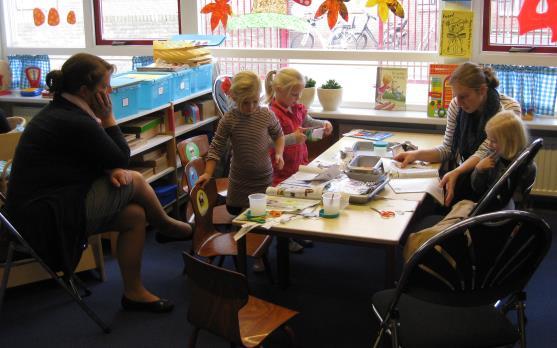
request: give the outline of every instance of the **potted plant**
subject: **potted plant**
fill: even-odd
[[[312,104],[314,100],[316,92],[316,81],[313,79],[306,76],[305,88],[302,91],[302,93],[300,97],[300,102],[308,109]]]
[[[342,100],[342,92],[343,90],[341,86],[336,80],[330,79],[319,88],[317,90],[318,98],[323,108],[323,111],[336,111]]]

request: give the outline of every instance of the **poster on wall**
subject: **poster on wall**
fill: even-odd
[[[441,20],[440,52],[440,56],[464,58],[468,58],[471,56],[472,36],[473,12],[464,10],[443,10]]]

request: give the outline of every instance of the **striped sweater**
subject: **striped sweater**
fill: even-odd
[[[435,147],[440,153],[440,161],[443,161],[449,158],[451,153],[451,147],[456,126],[456,122],[459,110],[457,105],[456,98],[453,98],[448,108],[447,115],[447,121],[446,128],[442,145]],[[519,103],[515,100],[500,93],[500,102],[501,106],[499,111],[510,110],[521,116],[521,108]],[[489,153],[488,141],[484,139],[484,141],[473,155],[478,157],[481,159],[485,158]]]
[[[233,155],[229,175],[229,185],[227,195],[227,205],[235,207],[249,207],[248,195],[254,193],[264,193],[267,187],[271,185],[273,170],[269,153],[269,137],[274,140],[284,135],[283,134],[280,124],[274,114],[267,107],[261,107],[258,112],[249,115],[243,114],[238,110],[234,109],[226,113],[220,121],[215,135],[209,148],[208,159],[219,160],[225,150],[228,138],[231,142]]]

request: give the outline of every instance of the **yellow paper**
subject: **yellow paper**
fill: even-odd
[[[442,10],[441,26],[440,55],[442,56],[467,58],[471,56],[472,37],[473,11],[455,10]]]

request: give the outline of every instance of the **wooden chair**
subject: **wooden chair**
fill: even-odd
[[[242,274],[215,266],[199,260],[184,251],[184,257],[189,286],[191,287],[191,299],[188,311],[188,321],[195,327],[189,342],[189,347],[195,347],[199,331],[203,329],[222,337],[230,342],[232,346],[259,347],[268,336],[278,328],[284,328],[290,338],[292,346],[294,345],[294,333],[285,323],[299,313],[292,310],[274,304],[249,295],[247,278]]]
[[[213,223],[213,213],[217,197],[215,179],[210,179],[203,188],[196,184],[192,190],[190,196],[195,217],[195,226],[192,246],[194,254],[207,258],[212,262],[213,258],[217,256],[236,256],[238,253],[237,248],[237,244],[233,237],[234,233],[222,233],[216,230]],[[272,240],[271,236],[250,233],[246,235],[246,255],[262,259],[267,275],[273,284],[273,279],[270,264],[267,257],[267,250]]]
[[[202,158],[196,158],[188,163],[185,167],[183,175],[182,182],[186,184],[182,187],[193,188],[197,180],[202,173],[204,173],[205,167],[205,160]],[[213,224],[218,225],[230,225],[235,216],[229,214],[224,204],[215,205],[213,209]],[[190,200],[185,208],[185,215],[189,221],[193,219],[193,209]],[[188,192],[189,195],[191,193],[191,189]]]
[[[180,141],[177,145],[177,149],[182,166],[184,167],[191,161],[197,158],[206,158],[209,148],[208,136],[206,134],[202,134]],[[216,181],[219,194],[224,197],[228,188],[228,178],[218,178]],[[182,179],[182,187],[185,193],[191,191],[187,187],[187,183],[184,177]]]

